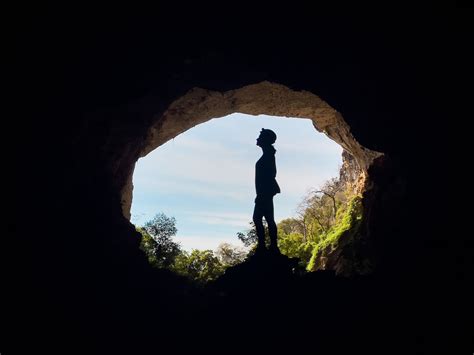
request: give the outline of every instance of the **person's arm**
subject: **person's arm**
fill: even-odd
[[[276,156],[272,155],[270,161],[269,173],[270,173],[272,178],[275,178],[276,176],[277,171],[276,170],[276,162],[275,157]]]
[[[272,155],[271,160],[270,168],[271,174],[270,183],[271,187],[271,191],[272,195],[274,195],[281,192],[280,188],[276,180],[276,172],[277,174],[276,165],[276,160],[274,155]]]

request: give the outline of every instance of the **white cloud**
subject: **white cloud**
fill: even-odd
[[[190,215],[190,219],[198,222],[212,225],[229,226],[233,226],[243,228],[245,229],[248,225],[250,219],[252,218],[251,213],[234,213],[230,212],[226,213],[224,212],[207,211],[203,212],[186,212]]]
[[[166,152],[160,151],[152,152],[147,160],[142,159],[137,164],[136,171],[141,170],[141,175],[152,176],[158,176],[173,179],[176,177],[190,181],[201,182],[212,184],[217,183],[224,184],[241,185],[253,180],[253,174],[254,162],[246,160],[234,152],[229,154],[225,149],[217,150],[212,150],[203,152],[198,149],[194,150],[183,150],[183,149]]]
[[[154,178],[142,178],[134,182],[134,185],[145,191],[149,194],[172,195],[178,196],[217,198],[224,198],[239,201],[245,201],[252,193],[253,185],[249,186],[236,186],[231,184],[215,183],[204,183],[192,179],[188,179],[177,176],[167,177],[158,176]]]

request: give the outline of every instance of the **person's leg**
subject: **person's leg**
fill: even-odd
[[[268,201],[267,199],[265,206],[266,206],[264,216],[268,226],[270,239],[270,249],[275,251],[279,251],[277,241],[277,226],[274,219],[274,211],[273,200],[271,197]]]
[[[261,250],[265,249],[265,231],[263,223],[263,211],[261,203],[257,198],[255,202],[255,206],[253,216],[253,221],[255,225],[258,241],[257,250]]]

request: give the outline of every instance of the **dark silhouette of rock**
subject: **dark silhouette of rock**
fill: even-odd
[[[233,267],[227,269],[224,274],[208,287],[221,295],[230,295],[235,296],[241,293],[255,293],[278,292],[292,287],[292,284],[297,276],[301,273],[300,266],[298,265],[299,259],[295,258],[289,258],[278,252],[264,251],[250,256],[246,261]]]

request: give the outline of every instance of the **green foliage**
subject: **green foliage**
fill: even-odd
[[[307,267],[310,271],[315,269],[316,259],[323,250],[329,247],[335,248],[342,235],[347,234],[351,236],[358,232],[362,219],[362,200],[360,196],[353,196],[347,205],[347,208],[341,206],[337,213],[337,217],[338,222],[322,237],[320,242],[316,244],[313,249],[311,258]]]
[[[160,213],[155,215],[153,219],[145,223],[143,229],[145,229],[147,233],[151,235],[155,240],[165,240],[170,238],[176,235],[177,231],[176,225],[176,221],[174,217],[167,217],[164,213]]]
[[[284,231],[279,231],[278,240],[278,245],[281,253],[291,258],[295,257],[300,259],[300,263],[302,266],[306,266],[310,259],[312,254],[312,250],[314,246],[314,243],[304,240],[304,236],[299,233],[295,233],[285,234]]]
[[[281,253],[291,258],[300,258],[300,265],[310,271],[315,270],[318,259],[323,252],[336,248],[342,236],[352,238],[359,230],[362,219],[362,200],[360,196],[354,196],[350,190],[340,191],[337,179],[332,179],[325,184],[321,190],[311,192],[304,199],[298,210],[298,218],[288,218],[281,221],[278,225],[278,245]],[[153,266],[160,268],[167,268],[200,284],[215,280],[225,272],[226,268],[237,265],[254,253],[258,240],[254,223],[250,223],[250,229],[236,234],[238,238],[250,251],[224,243],[219,246],[215,253],[211,250],[194,250],[190,253],[183,251],[173,239],[177,232],[175,219],[161,213],[157,215],[143,227],[137,229],[142,235],[141,246]],[[264,221],[267,244],[269,243],[268,227]]]
[[[256,245],[258,241],[255,225],[253,222],[248,223],[250,224],[251,228],[244,232],[238,232],[237,234],[237,238],[243,243],[245,247],[252,247]],[[268,233],[268,228],[266,223],[264,219],[263,221],[263,225],[264,223],[266,238]]]
[[[173,266],[171,269],[179,274],[186,276],[192,280],[202,284],[215,280],[225,272],[225,266],[220,261],[218,257],[214,255],[213,250],[200,250],[194,249],[191,253],[183,252],[177,257]]]
[[[176,221],[174,217],[168,217],[162,213],[158,213],[152,220],[147,222],[143,227],[137,227],[137,231],[141,234],[141,240],[140,247],[146,254],[149,262],[153,267],[160,268],[165,268],[187,277],[192,280],[200,284],[203,284],[216,279],[223,274],[226,268],[233,266],[243,261],[247,257],[247,252],[240,248],[224,243],[219,246],[215,254],[212,250],[194,250],[190,253],[181,249],[180,245],[172,239],[177,234]],[[250,232],[250,241],[252,236]]]
[[[167,217],[164,213],[159,213],[151,220],[145,223],[144,227],[136,229],[142,234],[141,249],[144,250],[147,255],[149,262],[154,266],[160,268],[170,268],[173,264],[176,258],[181,252],[181,248],[179,244],[173,241],[173,236],[177,234],[176,221],[174,217]]]
[[[258,241],[258,238],[255,225],[254,222],[250,222],[250,229],[249,229],[244,232],[238,232],[237,234],[237,238],[243,243],[245,247],[250,247],[253,251],[257,245]],[[268,226],[267,222],[263,218],[263,224],[265,232],[265,239],[267,248],[270,244],[270,240]]]
[[[218,247],[215,254],[224,267],[231,267],[243,262],[247,256],[247,252],[241,248],[232,245],[228,243],[221,243]]]
[[[295,218],[286,218],[288,219],[284,219],[278,223],[278,231],[285,235],[287,235],[293,233],[304,234],[304,226],[301,220],[299,220]]]
[[[298,208],[298,217],[285,219],[278,224],[278,243],[282,254],[300,259],[300,265],[304,267],[309,271],[314,270],[316,261],[321,252],[329,247],[335,248],[341,236],[350,233],[349,237],[357,233],[362,217],[362,210],[361,197],[353,194],[348,188],[344,192],[337,179],[331,179],[325,183],[321,189],[312,191],[305,196]]]
[[[141,235],[140,249],[144,251],[147,256],[148,261],[151,265],[156,266],[157,264],[157,260],[155,254],[155,252],[157,245],[156,241],[142,228],[141,227],[137,227],[136,229]]]

